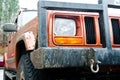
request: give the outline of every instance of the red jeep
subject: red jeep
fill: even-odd
[[[5,58],[5,76],[6,80],[9,78],[19,80],[81,80],[81,79],[85,80],[96,79],[94,80],[109,79],[118,79],[120,74],[120,13],[113,14],[109,13],[108,15],[108,7],[113,8],[120,8],[120,5],[109,4],[107,0],[99,0],[99,4],[87,4],[67,2],[60,2],[45,0],[40,0],[38,4],[38,11],[32,10],[27,10],[20,13],[17,17],[14,24],[8,23],[3,26],[3,30],[6,32],[9,32],[10,36],[9,35],[9,40],[6,52],[4,56]]]

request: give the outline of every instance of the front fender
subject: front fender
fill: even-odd
[[[16,41],[16,44],[20,42],[20,41],[24,41],[26,49],[27,50],[33,50],[35,47],[35,38],[36,38],[33,32],[32,31],[26,32],[21,35],[20,34]]]
[[[35,47],[35,37],[32,31],[24,33],[23,37],[24,43],[25,41],[26,50],[33,50]]]

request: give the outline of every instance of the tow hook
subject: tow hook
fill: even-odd
[[[101,62],[99,61],[95,62],[92,58],[90,61],[90,68],[93,73],[98,73],[99,71],[99,64],[101,64]]]

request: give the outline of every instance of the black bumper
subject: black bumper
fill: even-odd
[[[109,50],[105,48],[40,48],[36,50],[31,53],[30,57],[32,62],[35,67],[35,68],[39,69],[46,68],[59,68],[64,67],[62,68],[69,67],[81,67],[90,66],[90,61],[92,58],[95,62],[100,61],[101,63],[100,65],[110,66],[111,65],[120,65],[120,51],[119,49],[115,49]]]

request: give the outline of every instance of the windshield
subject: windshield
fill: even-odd
[[[21,12],[21,13],[18,17],[18,26],[21,27],[23,26],[33,19],[37,16],[37,11],[35,10],[27,10],[29,11],[25,11]]]

